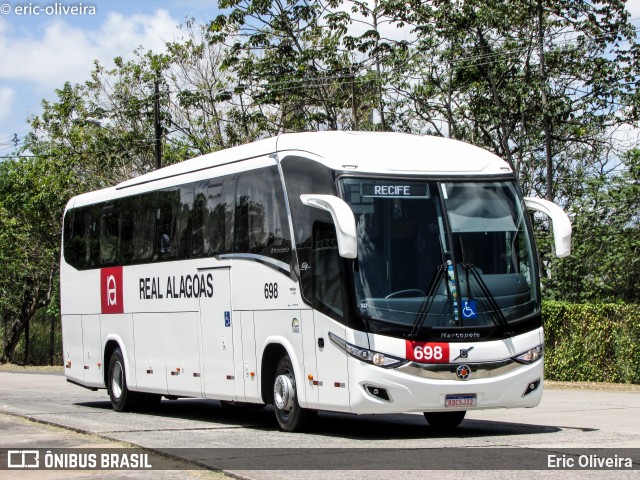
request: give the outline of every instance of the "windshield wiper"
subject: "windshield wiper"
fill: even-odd
[[[470,263],[464,263],[460,266],[468,273],[470,272],[479,285],[482,292],[493,312],[492,319],[497,326],[502,327],[502,334],[508,334],[509,325],[502,311],[488,287],[482,278],[478,267]],[[470,285],[467,286],[468,291],[468,295],[470,298]]]
[[[421,328],[434,301],[437,288],[444,277],[446,270],[445,264],[440,264],[437,268],[436,273],[433,278],[426,293],[425,298],[419,310],[411,332],[407,335],[410,339],[416,337]]]

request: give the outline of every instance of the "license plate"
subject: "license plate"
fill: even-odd
[[[473,407],[477,406],[477,394],[465,394],[461,395],[445,395],[445,407]]]

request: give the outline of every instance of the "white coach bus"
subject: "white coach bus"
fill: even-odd
[[[479,148],[449,139],[393,133],[316,132],[288,134],[188,160],[70,200],[64,218],[61,272],[61,303],[65,373],[69,382],[93,389],[106,388],[117,412],[157,404],[162,397],[201,397],[242,404],[272,404],[281,430],[300,430],[317,410],[363,413],[423,412],[430,425],[441,428],[458,426],[468,409],[531,407],[540,403],[543,386],[543,338],[537,258],[527,208],[545,213],[552,219],[557,256],[569,255],[571,226],[563,210],[548,201],[522,197],[512,171],[503,160]]]

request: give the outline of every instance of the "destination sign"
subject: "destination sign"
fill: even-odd
[[[361,185],[362,197],[377,197],[400,198],[429,198],[429,192],[427,184],[389,182],[374,182],[376,183],[363,184]]]

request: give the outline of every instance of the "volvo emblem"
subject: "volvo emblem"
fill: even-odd
[[[455,358],[452,360],[454,361],[460,358],[468,358],[468,355],[470,351],[474,349],[473,345],[472,347],[471,347],[467,349],[460,349],[460,351],[459,355]]]
[[[469,379],[471,372],[471,370],[469,366],[465,365],[461,365],[457,367],[456,372],[456,376],[461,380],[465,380]]]

